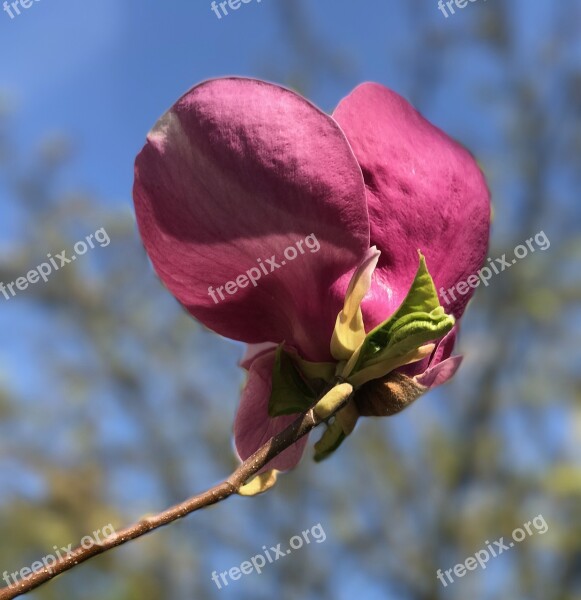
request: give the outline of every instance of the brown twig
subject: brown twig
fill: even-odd
[[[60,560],[55,566],[35,572],[26,579],[17,584],[0,589],[0,600],[10,600],[33,590],[60,574],[91,558],[146,534],[156,529],[169,524],[188,515],[193,512],[219,502],[236,493],[247,481],[270,461],[325,420],[318,416],[311,408],[281,432],[272,438],[241,464],[227,479],[206,491],[195,496],[156,515],[145,517],[136,523],[108,537],[90,548],[77,547],[72,554]],[[338,410],[347,403],[348,398],[336,409]]]

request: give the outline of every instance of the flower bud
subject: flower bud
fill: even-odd
[[[390,416],[398,413],[409,405],[429,389],[419,384],[412,378],[397,372],[393,372],[382,379],[372,380],[362,386],[355,394],[355,403],[361,416]]]

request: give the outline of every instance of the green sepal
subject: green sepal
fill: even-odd
[[[316,398],[315,393],[301,375],[290,355],[284,350],[282,344],[276,350],[275,361],[272,376],[272,387],[268,409],[269,416],[274,417],[299,413],[303,412],[312,406]]]
[[[353,359],[354,364],[347,366],[345,375],[348,376],[370,366],[394,357],[401,356],[429,342],[441,338],[453,328],[455,321],[454,317],[446,314],[439,301],[435,286],[426,265],[424,256],[419,252],[420,264],[407,296],[396,312],[386,321],[367,334],[363,343]]]
[[[315,451],[314,460],[316,462],[320,462],[328,457],[339,447],[346,437],[341,424],[338,419],[335,419],[327,428],[318,442],[314,446]]]

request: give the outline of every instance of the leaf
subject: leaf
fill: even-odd
[[[285,352],[282,345],[277,348],[272,377],[272,386],[271,395],[269,400],[268,413],[270,417],[300,413],[311,407],[317,396],[301,375],[289,354]]]
[[[416,274],[406,298],[396,312],[386,321],[378,326],[367,335],[362,345],[345,367],[344,376],[346,377],[373,365],[403,356],[431,341],[439,339],[451,330],[455,322],[454,317],[446,314],[439,302],[435,286],[426,265],[424,256],[419,252],[420,263]]]
[[[336,419],[333,423],[330,424],[323,434],[320,440],[314,445],[315,453],[314,458],[315,462],[320,462],[329,456],[339,447],[346,437],[346,435],[340,422]]]
[[[455,321],[453,317],[445,314],[439,307],[430,313],[412,313],[403,317],[387,328],[388,341],[385,347],[376,352],[372,358],[366,361],[368,365],[377,363],[389,357],[400,356],[431,341],[441,338],[453,328]]]

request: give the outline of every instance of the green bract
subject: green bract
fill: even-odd
[[[320,462],[329,456],[339,447],[346,437],[346,436],[339,421],[335,420],[330,424],[314,447],[315,451],[314,458],[315,462]]]
[[[343,371],[343,377],[351,377],[365,369],[385,362],[387,369],[390,364],[401,363],[398,359],[404,358],[429,342],[440,339],[453,328],[455,321],[454,317],[446,314],[438,299],[437,292],[432,279],[427,269],[424,256],[419,252],[420,263],[415,277],[407,296],[396,312],[386,321],[367,334],[362,344],[347,363]]]
[[[316,398],[316,394],[307,383],[294,363],[291,357],[283,348],[282,344],[277,348],[272,378],[272,387],[268,410],[269,416],[273,417],[304,412],[313,404]]]

